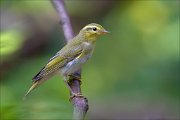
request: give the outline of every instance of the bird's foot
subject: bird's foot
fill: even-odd
[[[70,82],[74,79],[79,81],[80,85],[82,84],[81,77],[80,76],[70,75],[69,74],[69,78],[68,83],[72,83]]]
[[[81,93],[72,93],[72,94],[69,99],[69,101],[71,101],[75,98],[77,97],[81,98],[85,98],[86,99]]]

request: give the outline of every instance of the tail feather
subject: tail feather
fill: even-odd
[[[27,92],[24,97],[24,100],[31,92],[32,91],[36,88],[46,80],[50,77],[49,75],[43,76],[44,72],[44,67],[38,74],[34,76],[32,80],[33,80],[33,84]],[[55,74],[53,73],[52,73],[50,74]]]
[[[40,81],[38,80],[42,79],[42,75],[41,75],[43,71],[44,67],[43,69],[40,69],[42,70],[31,79],[34,81]]]
[[[29,95],[29,93],[33,90],[39,85],[39,81],[34,82],[33,84],[27,92],[24,97],[27,97],[25,96]]]

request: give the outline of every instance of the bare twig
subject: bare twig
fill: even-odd
[[[63,29],[64,35],[66,39],[67,42],[71,40],[74,36],[73,34],[73,30],[71,25],[70,20],[64,5],[64,1],[62,0],[52,0],[52,2],[57,11],[59,16],[60,16],[61,22]],[[74,109],[73,115],[73,119],[80,120],[84,119],[86,113],[88,109],[88,102],[86,98],[84,97],[77,96],[73,97],[71,101],[73,105]],[[74,93],[81,94],[80,81],[73,77],[72,77],[69,83],[68,83]],[[81,72],[79,71],[73,74],[79,78],[81,78]]]

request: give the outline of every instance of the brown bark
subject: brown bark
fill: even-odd
[[[65,8],[64,1],[62,0],[52,0],[52,2],[60,18],[60,22],[62,26],[65,38],[68,43],[74,36],[73,31],[69,17],[67,12]],[[86,98],[82,96],[74,96],[71,100],[72,103],[74,108],[73,115],[73,119],[78,120],[83,120],[87,112],[88,108],[88,102]],[[70,77],[69,83],[68,83],[73,92],[74,93],[78,94],[80,93],[81,95],[81,89],[80,85],[81,85],[79,80],[76,78],[81,78],[81,71],[79,71],[73,74],[77,77]]]

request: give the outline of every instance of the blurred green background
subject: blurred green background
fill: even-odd
[[[179,1],[173,0],[166,1],[162,0],[146,1],[120,1],[102,0],[98,1],[78,0],[67,0],[65,2],[76,35],[81,28],[90,23],[95,22],[104,26],[111,34],[101,37],[97,42],[96,49],[92,58],[83,68],[82,75],[83,82],[82,87],[83,94],[89,99],[89,110],[85,119],[144,119],[167,119],[165,120],[179,119],[180,105],[180,78],[179,76],[180,72],[179,41],[179,5]],[[50,1],[32,0],[0,0],[1,13],[0,36],[0,51],[1,61],[0,65],[1,77],[1,82],[0,86],[1,90],[0,106],[1,106],[0,116],[2,120],[9,119],[70,119],[72,115],[72,106],[69,100],[69,92],[60,76],[55,76],[38,88],[23,102],[22,98],[31,85],[31,78],[40,70],[55,53],[65,45],[64,37],[57,13],[52,5]]]

